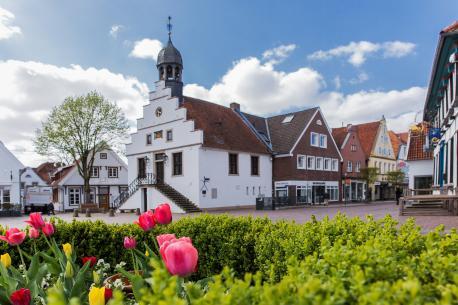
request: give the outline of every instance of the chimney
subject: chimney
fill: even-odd
[[[239,104],[235,102],[231,102],[233,103],[230,103],[230,108],[235,111],[240,111],[240,104]]]

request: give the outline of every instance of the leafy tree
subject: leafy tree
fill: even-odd
[[[34,144],[36,152],[45,156],[52,156],[67,163],[72,163],[76,164],[79,173],[84,181],[84,203],[89,203],[90,197],[90,186],[91,170],[97,153],[106,149],[115,149],[120,147],[127,137],[128,124],[121,109],[114,103],[107,100],[97,92],[93,91],[86,95],[74,97],[67,97],[61,105],[54,107],[46,121],[42,123],[42,128],[37,130]]]
[[[387,181],[396,187],[402,184],[403,184],[405,178],[405,174],[403,171],[399,170],[394,170],[396,171],[391,171],[387,173]]]
[[[366,181],[368,192],[366,198],[370,199],[371,195],[372,195],[370,191],[369,193],[369,186],[374,184],[376,182],[378,175],[378,168],[374,167],[366,167],[361,169],[361,178]]]

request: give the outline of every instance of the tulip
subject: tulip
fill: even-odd
[[[90,267],[92,268],[97,262],[97,258],[93,256],[89,257],[83,257],[82,260],[83,265],[84,265],[88,262],[90,262]]]
[[[176,238],[175,234],[162,234],[157,236],[156,239],[158,243],[158,244],[160,248],[165,241],[170,241],[176,239]]]
[[[72,245],[68,243],[62,245],[63,249],[64,252],[67,257],[67,258],[71,257],[72,253]]]
[[[145,256],[148,257],[151,255],[149,253],[147,249],[145,252]]]
[[[66,264],[65,273],[65,278],[69,279],[73,278],[74,273],[72,265],[70,261],[68,260]]]
[[[37,230],[40,230],[45,224],[45,223],[42,217],[41,213],[37,212],[33,213],[32,212],[29,216],[29,220],[25,221],[27,223]]]
[[[105,301],[108,302],[113,296],[113,290],[109,288],[106,288],[105,286]]]
[[[24,240],[26,236],[26,233],[16,228],[12,228],[8,230],[7,230],[5,234],[5,236],[0,236],[0,240],[2,240],[6,242],[10,245],[13,246],[17,246],[21,244]]]
[[[105,287],[97,288],[99,287],[92,286],[89,292],[89,305],[105,305]]]
[[[30,305],[31,301],[31,293],[29,289],[22,288],[14,292],[10,295],[10,301],[12,305]]]
[[[93,280],[96,285],[100,284],[101,279],[99,273],[97,271],[93,271]]]
[[[40,232],[39,230],[34,228],[35,227],[30,227],[29,232],[29,238],[31,239],[35,239],[39,238]]]
[[[150,213],[146,212],[142,214],[139,217],[138,221],[135,221],[134,223],[141,227],[145,232],[146,232],[152,229],[156,224],[154,218],[154,216]]]
[[[198,258],[198,253],[197,249],[193,246],[189,238],[174,239],[176,240],[167,241],[163,243],[160,249],[161,255],[168,270],[172,275],[177,275],[183,277],[187,276],[191,274],[197,270]]]
[[[171,211],[170,206],[168,203],[164,203],[157,206],[154,211],[154,216],[156,223],[161,224],[169,224],[172,220],[172,215]]]
[[[134,237],[127,237],[127,235],[124,239],[124,248],[127,249],[134,249],[136,246],[136,241]]]
[[[46,222],[42,229],[43,233],[46,237],[50,237],[51,236],[55,233],[55,229],[52,223],[48,222]]]
[[[0,261],[2,265],[6,268],[9,268],[11,265],[11,258],[9,254],[7,253],[0,256]]]

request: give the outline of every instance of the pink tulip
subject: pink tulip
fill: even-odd
[[[171,211],[170,206],[168,203],[164,203],[157,206],[154,211],[154,216],[156,223],[166,225],[164,224],[169,224],[172,220],[172,215]]]
[[[139,217],[138,221],[135,221],[134,223],[141,227],[145,232],[146,232],[152,229],[156,224],[154,218],[154,216],[150,213],[146,212],[142,214]]]
[[[172,275],[177,275],[183,277],[187,276],[191,274],[197,270],[198,258],[198,252],[196,248],[192,245],[190,238],[182,238],[169,241],[165,241],[162,245],[160,249],[161,255],[168,270]]]
[[[2,240],[8,243],[9,245],[14,246],[21,245],[24,240],[26,236],[26,233],[16,228],[11,228],[5,232],[5,236],[0,236],[0,240]]]
[[[55,229],[52,223],[48,222],[45,222],[45,224],[42,229],[43,233],[46,237],[50,237],[51,236],[55,233]]]
[[[29,238],[31,239],[35,239],[39,238],[40,232],[39,230],[34,228],[35,227],[31,227],[29,230]]]
[[[29,214],[29,220],[25,221],[27,223],[37,230],[40,230],[45,224],[45,223],[40,212],[36,212]]]
[[[127,249],[134,249],[136,246],[136,241],[134,237],[125,237],[124,240],[124,248]]]
[[[176,239],[176,238],[175,234],[162,234],[157,236],[156,239],[158,243],[159,247],[161,247],[164,242],[169,241]]]

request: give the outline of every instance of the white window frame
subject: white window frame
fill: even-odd
[[[323,158],[321,157],[316,157],[316,164],[315,166],[316,170],[323,170]]]
[[[338,159],[332,159],[331,167],[331,171],[338,172]]]
[[[307,169],[307,156],[305,155],[298,154],[297,157],[297,169]],[[302,167],[300,164],[300,159],[302,159]]]
[[[323,134],[319,134],[319,147],[323,148],[327,148],[327,135]],[[322,143],[322,139],[324,139],[323,142],[323,146]]]
[[[354,152],[357,150],[357,146],[354,144],[352,144],[351,147],[351,151]]]
[[[69,187],[68,190],[68,201],[69,205],[73,206],[78,205],[81,203],[81,191],[80,187]],[[72,199],[72,195],[74,196],[73,201]],[[78,200],[75,199],[77,198]]]
[[[328,171],[332,170],[331,169],[331,159],[329,158],[324,158],[323,165],[323,170]]]
[[[356,165],[355,171],[359,173],[361,168],[361,163],[362,162],[358,161],[357,160]]]
[[[107,172],[108,178],[118,178],[119,176],[119,171],[118,167],[108,167],[107,170],[108,174]],[[113,175],[113,170],[116,175]]]
[[[92,166],[91,169],[90,175],[91,173],[91,178],[99,178],[100,176],[100,170],[98,166]],[[94,174],[97,173],[97,175]],[[97,171],[94,171],[95,170]]]
[[[347,172],[352,172],[353,170],[353,165],[352,161],[348,160],[350,161],[347,161]]]
[[[307,165],[307,169],[312,170],[316,169],[315,168],[315,157],[313,156],[307,156],[306,160],[307,162],[306,167]],[[309,165],[309,160],[312,160],[310,164],[312,165],[310,167]]]
[[[319,134],[314,132],[311,132],[310,135],[310,145],[314,147],[319,147]],[[316,143],[314,143],[314,137],[316,137]]]

